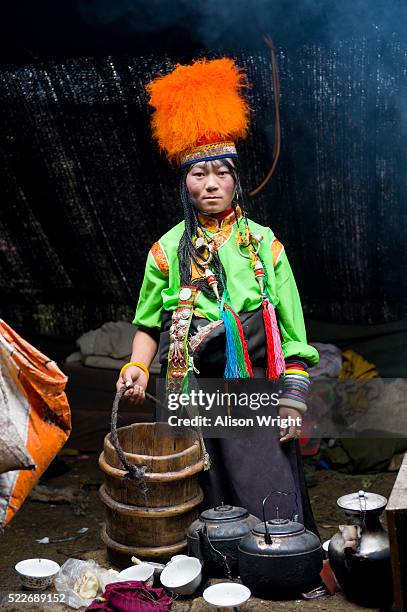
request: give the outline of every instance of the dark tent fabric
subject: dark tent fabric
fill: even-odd
[[[174,64],[172,57],[152,55],[72,58],[0,66],[0,141],[2,200],[0,223],[0,272],[1,316],[15,327],[51,336],[73,338],[107,320],[131,318],[136,303],[148,249],[155,240],[181,218],[178,190],[178,172],[168,164],[151,139],[145,85],[157,73],[170,71]],[[390,322],[407,316],[407,254],[406,157],[407,43],[395,35],[389,38],[351,39],[333,44],[302,44],[299,48],[277,49],[281,83],[282,154],[272,182],[257,196],[246,200],[251,218],[270,226],[285,246],[295,272],[307,317],[328,321],[358,324]],[[253,86],[246,91],[252,111],[252,128],[249,140],[239,146],[244,189],[253,189],[265,176],[271,163],[274,123],[270,55],[257,51],[236,54],[237,63],[246,67]]]
[[[375,365],[382,377],[387,378],[407,377],[407,319],[400,320],[386,323],[370,325],[354,325],[312,320],[306,320],[307,334],[310,341],[334,344],[342,350],[350,349],[356,352]]]

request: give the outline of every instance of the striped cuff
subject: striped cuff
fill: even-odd
[[[284,384],[283,393],[280,399],[280,405],[288,406],[296,409],[301,412],[305,412],[307,410],[306,401],[310,384],[309,377],[307,370],[307,363],[302,359],[295,357],[290,357],[285,360],[286,367],[284,377]]]

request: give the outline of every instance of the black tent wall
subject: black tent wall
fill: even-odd
[[[2,193],[0,228],[0,272],[1,316],[20,330],[71,339],[109,319],[131,318],[137,301],[146,255],[152,243],[182,217],[178,194],[178,171],[170,166],[151,140],[145,85],[156,73],[165,73],[175,65],[171,55],[136,56],[122,55],[68,58],[3,64],[0,69],[0,170]],[[379,35],[369,40],[359,37],[329,45],[315,43],[277,50],[281,82],[282,154],[272,182],[256,198],[247,198],[247,207],[253,219],[270,226],[284,244],[296,275],[307,317],[347,323],[374,323],[391,321],[407,316],[406,232],[407,226],[406,144],[407,42],[396,35],[385,39]],[[249,190],[257,185],[269,168],[273,143],[274,119],[270,56],[267,50],[234,54],[239,64],[246,67],[253,87],[246,91],[253,112],[250,138],[239,146],[244,189]],[[222,53],[205,53],[214,58]]]

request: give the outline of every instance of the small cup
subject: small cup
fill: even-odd
[[[203,593],[203,599],[211,605],[216,607],[217,610],[227,610],[225,609],[236,610],[251,597],[251,591],[245,586],[239,583],[229,583],[225,582],[215,584],[205,589]]]
[[[167,564],[160,576],[161,584],[166,588],[180,595],[192,595],[198,588],[202,580],[202,568],[201,563],[198,558],[185,556],[185,558],[175,560]]]
[[[15,570],[19,576],[23,586],[29,589],[43,590],[51,586],[60,570],[59,564],[52,560],[40,558],[35,558],[33,559],[28,559],[18,562],[15,566]]]
[[[120,572],[115,580],[117,582],[121,582],[131,580],[137,580],[145,582],[150,586],[154,585],[153,584],[154,578],[154,567],[147,563],[140,563],[142,564],[134,565],[125,569]]]

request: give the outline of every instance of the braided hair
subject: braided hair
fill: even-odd
[[[204,277],[195,280],[191,284],[192,268],[192,261],[199,271],[204,271],[204,267],[202,263],[202,259],[195,246],[194,241],[198,234],[198,227],[206,237],[207,233],[200,222],[195,206],[192,200],[186,184],[186,178],[191,167],[191,165],[183,170],[180,182],[180,195],[184,213],[185,223],[185,229],[179,243],[178,250],[179,272],[181,285],[197,285],[204,295],[213,300],[214,295],[212,290],[208,285]],[[226,273],[223,266],[217,251],[212,251],[211,268],[217,279],[219,288],[219,293],[222,294],[226,288],[227,282]],[[237,168],[227,159],[222,159],[222,164],[226,165],[232,174],[235,182],[235,198],[232,204],[237,224],[239,223],[236,209],[237,205],[237,201],[243,202],[243,194],[238,172]],[[248,225],[246,215],[243,211],[244,224]],[[242,212],[244,209],[241,204]]]

